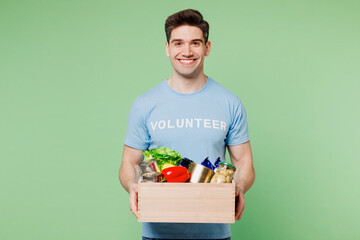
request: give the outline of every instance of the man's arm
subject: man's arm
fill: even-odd
[[[129,203],[130,209],[137,218],[138,216],[138,185],[137,185],[139,178],[139,169],[138,165],[143,159],[142,151],[137,149],[132,148],[126,145],[124,145],[122,162],[120,167],[119,174],[119,178],[122,185],[126,191],[130,193],[129,199]]]
[[[255,172],[253,166],[253,162],[250,144],[249,141],[239,145],[228,146],[229,153],[231,160],[232,164],[237,168],[234,175],[236,197],[236,212],[235,214],[236,220],[240,220],[244,210],[245,205],[244,194],[249,190],[253,183],[255,179]]]

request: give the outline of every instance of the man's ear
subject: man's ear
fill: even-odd
[[[169,48],[168,44],[169,46],[168,42],[165,42],[166,52],[167,57],[171,56],[170,55],[169,52]]]
[[[206,50],[205,48],[205,56],[208,56],[210,52],[211,47],[211,43],[212,42],[208,41],[205,46]]]

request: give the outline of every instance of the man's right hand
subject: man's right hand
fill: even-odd
[[[129,194],[129,205],[130,209],[135,216],[138,217],[138,186],[139,174],[140,170],[138,164],[142,162],[143,158],[142,150],[137,149],[124,145],[123,153],[123,157],[119,172],[119,179],[122,185]]]
[[[138,184],[132,184],[130,187],[129,205],[130,209],[134,215],[138,218]]]

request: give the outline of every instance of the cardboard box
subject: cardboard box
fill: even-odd
[[[195,223],[235,223],[235,183],[212,184],[208,183],[147,183],[141,182],[138,186],[138,200],[139,222],[172,222]]]

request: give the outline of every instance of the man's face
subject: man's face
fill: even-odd
[[[170,60],[174,70],[174,74],[178,74],[182,76],[182,77],[191,78],[198,76],[199,73],[203,73],[203,65],[205,56],[209,55],[211,45],[209,41],[205,44],[202,31],[199,27],[184,25],[176,28],[172,30],[171,35],[169,42],[170,43],[166,42],[166,53]]]

